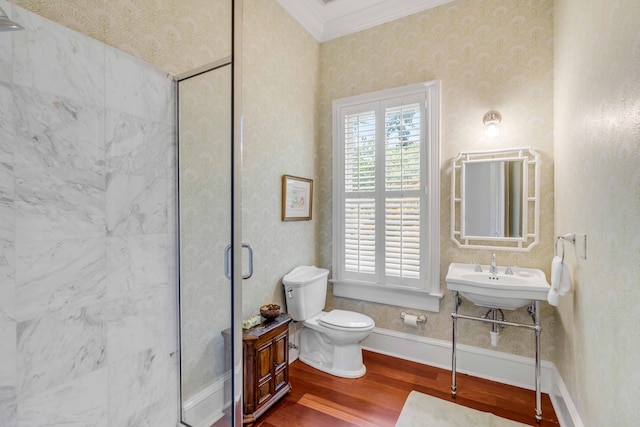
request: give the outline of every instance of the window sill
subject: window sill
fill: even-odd
[[[430,293],[426,291],[407,289],[403,288],[380,286],[366,283],[338,282],[332,280],[333,286],[333,296],[342,297],[384,304],[392,305],[405,308],[410,308],[429,311],[438,313],[440,310],[440,301],[444,296],[440,293]]]

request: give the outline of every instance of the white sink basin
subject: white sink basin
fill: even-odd
[[[513,275],[505,275],[506,267],[500,266],[496,275],[489,274],[489,265],[481,265],[482,272],[475,272],[476,264],[469,264],[451,263],[446,277],[447,289],[459,292],[461,296],[479,306],[512,310],[528,305],[534,300],[546,300],[550,286],[546,280],[545,274],[539,269],[512,267]]]

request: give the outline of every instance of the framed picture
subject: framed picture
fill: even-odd
[[[282,221],[311,220],[312,214],[313,180],[304,178],[296,177],[288,175],[283,175],[282,182]]]

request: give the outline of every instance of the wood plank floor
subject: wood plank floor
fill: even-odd
[[[548,395],[544,394],[542,399],[543,421],[537,425],[534,418],[535,392],[461,374],[457,376],[458,396],[454,399],[450,395],[451,375],[450,371],[370,352],[365,350],[363,354],[367,372],[363,378],[347,379],[335,377],[316,370],[297,360],[290,365],[290,381],[293,389],[289,394],[267,412],[255,423],[254,427],[325,427],[370,426],[377,427],[394,426],[410,391],[414,390],[479,410],[493,413],[499,416],[530,425],[546,427],[559,425]]]

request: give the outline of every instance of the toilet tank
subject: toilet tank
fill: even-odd
[[[318,268],[314,266],[299,266],[283,277],[282,281],[285,292],[285,297],[287,305],[287,310],[293,320],[300,321],[308,319],[320,313],[324,308],[326,300],[327,284],[329,270]]]

